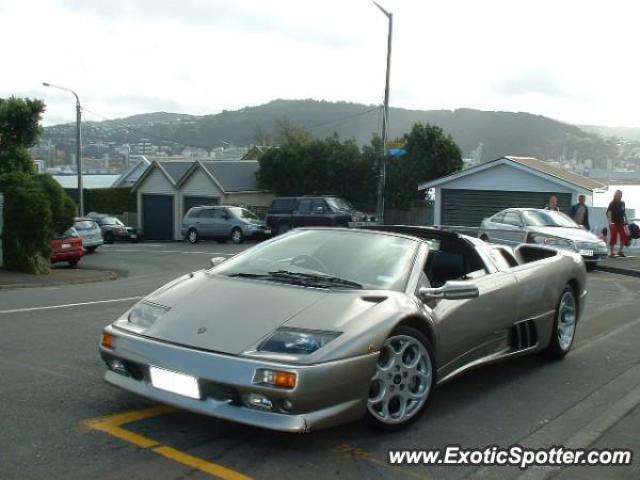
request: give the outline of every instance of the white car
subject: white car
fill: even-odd
[[[585,260],[588,271],[596,267],[598,261],[607,257],[608,251],[606,243],[594,234],[576,223],[568,216],[560,212],[542,209],[522,208],[512,208],[501,211],[482,221],[478,237],[486,241],[508,245],[514,247],[522,243],[531,243],[578,252]]]

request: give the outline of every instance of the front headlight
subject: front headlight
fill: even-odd
[[[137,326],[145,329],[151,327],[155,322],[157,320],[165,314],[170,308],[160,305],[147,302],[140,302],[132,308],[128,315],[128,321]]]
[[[530,237],[531,242],[533,243],[547,246],[561,249],[565,249],[576,250],[575,242],[571,240],[557,237],[546,236],[535,234]]]
[[[260,344],[257,351],[288,354],[309,354],[314,352],[339,336],[341,332],[318,331],[289,328],[281,328],[277,330],[268,338]]]

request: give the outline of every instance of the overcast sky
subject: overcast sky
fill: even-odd
[[[377,105],[383,99],[387,19],[367,0],[252,0],[0,0],[0,43],[1,47],[0,96],[18,95],[42,98],[47,102],[46,125],[75,120],[72,97],[41,86],[43,80],[76,89],[85,107],[110,119],[155,110],[205,115],[264,103],[276,98],[342,100]],[[539,0],[532,2],[505,0],[379,0],[394,13],[394,36],[391,82],[391,106],[413,109],[451,109],[467,107],[489,110],[526,111],[573,123],[640,127],[638,36],[640,1]],[[87,119],[99,119],[87,112]]]

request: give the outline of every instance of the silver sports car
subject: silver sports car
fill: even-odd
[[[106,382],[144,397],[192,411],[250,425],[291,432],[304,432],[366,417],[374,424],[387,429],[401,428],[416,419],[423,410],[435,386],[471,368],[488,363],[540,351],[552,358],[561,358],[570,350],[585,298],[585,267],[579,255],[527,244],[513,250],[449,232],[424,227],[376,226],[365,229],[318,228],[298,229],[258,245],[226,261],[212,259],[214,267],[182,276],[152,293],[104,329],[99,352],[107,365]]]
[[[478,237],[486,241],[508,245],[514,247],[522,243],[531,243],[545,245],[550,247],[578,252],[583,258],[589,270],[593,269],[599,260],[606,258],[608,252],[606,243],[591,232],[582,228],[566,215],[560,212],[541,209],[521,208],[512,208],[501,211],[482,221]]]

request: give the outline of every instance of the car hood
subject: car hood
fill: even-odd
[[[170,307],[169,311],[143,334],[157,339],[202,349],[237,355],[255,345],[283,324],[303,328],[343,331],[349,318],[354,318],[373,305],[369,302],[361,300],[362,290],[335,291],[221,276],[200,272],[192,278],[185,277],[147,297],[148,301]]]
[[[584,242],[595,242],[599,243],[600,239],[593,233],[587,230],[575,228],[555,227],[545,227],[542,226],[538,227],[529,227],[529,231],[539,233],[546,235]]]

